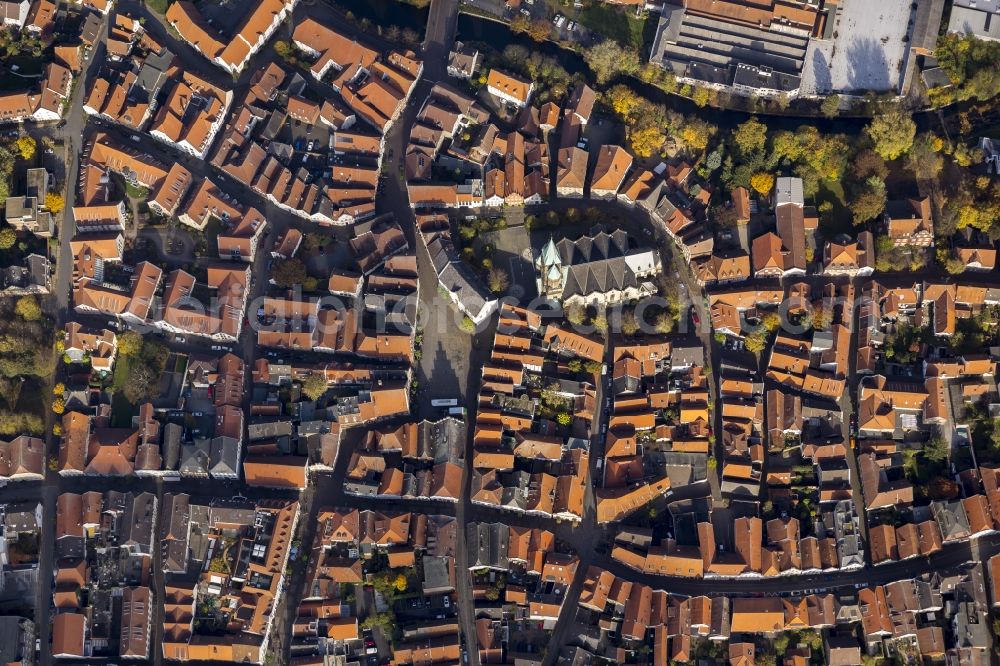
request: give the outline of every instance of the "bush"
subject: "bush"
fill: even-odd
[[[45,206],[52,214],[56,214],[60,212],[64,209],[65,203],[64,197],[60,194],[55,192],[49,192],[45,198]]]
[[[36,154],[37,146],[35,139],[30,136],[25,135],[17,139],[15,145],[21,157],[26,160],[30,160]]]
[[[773,188],[775,180],[773,175],[769,173],[765,173],[761,172],[753,175],[750,180],[750,186],[760,194],[765,196],[769,194]]]

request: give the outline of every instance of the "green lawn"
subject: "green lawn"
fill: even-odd
[[[131,198],[144,201],[148,199],[150,192],[147,188],[129,183],[125,182],[125,188],[126,194]]]
[[[593,2],[581,9],[578,16],[578,22],[592,31],[617,41],[621,46],[633,48],[641,53],[644,45],[644,29],[648,21],[636,18],[633,10],[627,8],[621,9],[598,2]]]
[[[222,221],[212,215],[210,219],[202,233],[207,243],[207,253],[211,256],[218,256],[218,236],[222,229]]]
[[[161,16],[165,14],[170,4],[170,0],[147,0],[147,6],[155,12]]]
[[[12,71],[7,71],[0,78],[0,91],[13,91],[28,90],[37,86],[39,79],[36,75],[42,74],[44,70],[44,58],[35,57],[29,54],[18,54],[0,59],[8,70],[13,65],[18,66],[17,75]]]
[[[833,205],[832,211],[825,213],[821,213],[820,233],[827,239],[831,239],[842,233],[853,234],[853,218],[851,212],[846,203],[846,197],[842,183],[836,180],[820,181],[819,191],[815,198],[814,204],[818,207],[822,202],[827,201]]]
[[[132,418],[138,411],[135,405],[128,401],[122,392],[116,392],[113,396],[112,400],[111,423],[111,427],[120,428],[126,428],[132,426]]]
[[[128,357],[119,355],[114,367],[111,387],[113,390],[111,422],[111,427],[129,427],[133,416],[137,411],[136,406],[131,403],[124,395],[123,389],[128,380],[132,357]]]
[[[188,359],[186,355],[182,354],[178,354],[175,359],[173,370],[174,373],[181,374],[183,375],[186,371]]]
[[[20,53],[20,54],[9,56],[3,59],[5,65],[9,68],[17,66],[17,73],[24,75],[34,75],[44,73],[45,64],[44,59],[34,56],[29,53]]]
[[[130,367],[130,356],[119,355],[113,369],[112,388],[115,393],[120,392],[126,383]]]

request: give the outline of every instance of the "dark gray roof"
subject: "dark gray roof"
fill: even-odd
[[[123,545],[132,547],[139,552],[151,554],[153,538],[153,530],[156,508],[156,497],[151,493],[145,492],[137,495],[128,495],[125,499],[125,511],[122,524],[123,531],[122,538]]]
[[[24,629],[32,624],[30,620],[15,616],[0,616],[0,663],[20,663],[25,656],[23,636]]]
[[[509,527],[502,523],[474,523],[467,526],[468,560],[470,568],[485,567],[491,567],[505,570],[509,568],[508,552],[509,536]]]
[[[423,448],[428,450],[435,463],[451,462],[461,464],[464,455],[466,435],[466,428],[464,422],[450,417],[436,421],[423,421],[420,426],[420,440]]]
[[[698,340],[690,343],[678,342],[671,351],[671,367],[700,366],[704,366],[704,349]]]
[[[92,12],[88,12],[85,19],[82,27],[80,36],[82,41],[89,44],[93,44],[96,42],[102,26],[102,21],[98,18],[96,14]]]
[[[458,260],[458,255],[454,251],[454,247],[450,240],[443,234],[435,234],[431,240],[427,243],[427,249],[436,273],[440,274],[449,263]]]
[[[292,434],[292,425],[291,421],[271,421],[267,422],[257,422],[249,424],[247,436],[250,441],[266,439],[273,439],[281,437],[290,437]]]
[[[153,102],[156,95],[168,79],[166,72],[173,58],[173,54],[165,48],[162,56],[150,55],[140,68],[135,82],[128,94],[130,99],[135,101],[149,103]]]
[[[685,77],[706,83],[721,85],[730,85],[733,75],[730,66],[721,65],[715,65],[697,62],[688,62],[683,68],[682,72]]]
[[[238,475],[240,450],[239,441],[233,437],[214,437],[211,442],[211,464],[210,473],[214,476],[220,476]]]
[[[206,476],[208,472],[210,456],[209,453],[211,444],[209,439],[200,438],[195,440],[193,444],[183,444],[181,452],[181,462],[179,471],[182,476]]]
[[[931,503],[932,513],[941,531],[944,540],[967,536],[971,530],[963,504],[958,500],[950,502],[940,501]]]
[[[425,594],[446,591],[454,588],[451,582],[450,569],[449,564],[453,558],[429,556],[424,556],[422,561],[424,578],[422,584],[422,588]]]
[[[935,49],[942,19],[945,0],[924,0],[917,3],[916,13],[914,19],[914,26],[911,32],[910,41],[910,48],[921,49],[931,52]]]
[[[170,470],[174,470],[178,468],[181,449],[181,440],[184,429],[182,425],[175,423],[167,423],[164,428],[161,446],[164,459],[164,468]]]
[[[582,122],[586,123],[589,119],[596,101],[596,95],[595,91],[585,84],[581,83],[574,87],[570,97],[567,102],[566,107],[568,112],[572,112],[580,118]]]
[[[798,91],[801,83],[801,77],[765,67],[760,67],[741,63],[736,65],[733,77],[733,85],[758,89],[775,90],[786,92]]]
[[[4,524],[8,533],[33,532],[39,530],[38,515],[38,502],[33,503],[21,503],[14,505],[7,505],[4,515]]]
[[[480,313],[490,300],[494,300],[480,280],[465,264],[452,261],[440,273],[439,280],[446,289],[457,297],[463,308],[470,313]]]
[[[950,20],[948,28],[949,32],[954,32],[966,34],[973,34],[981,38],[994,39],[1000,39],[1000,17],[997,13],[1000,9],[1000,3],[995,0],[977,0],[974,7],[972,2],[964,2],[957,0],[951,10]]]
[[[567,276],[562,295],[564,299],[574,295],[585,295],[597,292],[609,292],[638,286],[638,280],[624,258],[629,254],[627,233],[619,229],[609,234],[603,231],[593,236],[584,236],[574,240],[564,239],[555,244],[563,263],[568,269]]]
[[[925,86],[930,89],[951,85],[951,80],[947,73],[940,67],[934,66],[922,70],[921,75],[922,80]]]

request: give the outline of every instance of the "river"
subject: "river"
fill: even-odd
[[[698,116],[722,129],[730,129],[754,115],[771,130],[794,130],[804,124],[814,126],[824,133],[858,134],[868,122],[866,118],[844,117],[829,119],[824,117],[757,114],[711,107],[698,108],[690,99],[668,93],[657,87],[630,77],[622,81],[643,96],[674,111]],[[456,39],[476,43],[500,51],[513,44],[556,58],[562,67],[572,74],[580,74],[592,81],[590,71],[582,56],[551,41],[539,43],[522,34],[513,32],[507,24],[468,14],[461,14],[458,21]],[[410,27],[423,34],[429,10],[396,0],[327,0],[350,11],[359,18],[367,18],[377,25],[396,25],[402,28]],[[936,112],[920,112],[913,116],[920,130],[937,129],[941,126]]]
[[[411,4],[394,0],[326,0],[329,4],[337,6],[351,13],[359,19],[368,19],[374,25],[386,27],[390,25],[395,25],[402,29],[411,28],[417,31],[422,37],[425,31],[428,15],[428,8],[419,8]]]

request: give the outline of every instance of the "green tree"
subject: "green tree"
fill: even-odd
[[[578,326],[584,323],[586,315],[585,309],[578,304],[573,304],[566,308],[565,314],[566,318],[570,323]]]
[[[908,152],[912,145],[916,134],[916,126],[910,115],[898,107],[893,107],[888,110],[874,117],[865,130],[873,145],[874,150],[886,160],[894,160]]]
[[[679,133],[682,142],[692,151],[696,152],[705,150],[709,141],[716,130],[714,126],[698,119],[687,119],[684,123]]]
[[[394,614],[390,611],[382,613],[372,614],[365,618],[361,623],[362,629],[373,630],[377,628],[381,629],[385,635],[392,636],[394,632],[396,621]]]
[[[719,227],[734,227],[738,226],[739,220],[739,215],[734,206],[719,205],[712,208],[710,212],[710,218],[714,220]]]
[[[302,381],[302,391],[310,400],[315,401],[324,395],[329,387],[325,375],[316,372],[311,374]]]
[[[488,285],[491,291],[496,294],[500,294],[506,291],[510,284],[508,273],[504,269],[497,267],[493,267],[489,269],[487,279]]]
[[[122,356],[134,356],[139,355],[143,348],[143,338],[137,331],[129,331],[118,337],[117,343],[118,345],[118,353]]]
[[[133,405],[137,405],[156,397],[159,387],[159,372],[153,367],[145,363],[133,363],[129,368],[125,384],[122,388],[122,392],[127,400]]]
[[[746,350],[756,355],[762,354],[766,347],[767,339],[763,331],[756,331],[746,336],[745,342]]]
[[[917,180],[932,180],[936,178],[944,166],[944,158],[938,151],[936,147],[937,143],[934,136],[928,133],[924,133],[917,137],[907,155],[906,161],[907,167]]]
[[[65,201],[62,194],[55,192],[51,192],[46,195],[44,202],[45,207],[53,214],[58,214],[65,208]]]
[[[934,436],[925,445],[922,451],[923,456],[930,462],[939,463],[947,463],[950,453],[950,446],[946,440],[940,436]]]
[[[37,143],[33,137],[26,135],[17,139],[15,145],[21,157],[25,160],[30,160],[36,154],[37,148]]]
[[[829,328],[832,322],[832,313],[829,309],[822,307],[816,307],[810,315],[810,320],[812,328],[818,330],[825,330]]]
[[[639,330],[639,324],[635,315],[633,312],[625,312],[621,319],[621,332],[627,336],[634,336]]]
[[[767,141],[767,127],[753,116],[750,119],[738,125],[732,135],[733,141],[739,151],[744,157],[762,151],[766,145]]]
[[[820,109],[823,115],[828,118],[834,118],[839,114],[840,104],[840,96],[836,94],[831,94],[826,97],[821,104]]]
[[[535,41],[540,42],[547,39],[551,33],[551,28],[547,22],[543,21],[533,21],[528,17],[518,14],[511,20],[510,25],[511,29],[515,32],[526,34]]]
[[[606,40],[584,51],[584,58],[593,73],[598,84],[604,85],[620,74],[637,74],[641,64],[638,54],[634,51],[625,49],[612,40]]]
[[[888,169],[883,158],[877,153],[869,148],[865,148],[858,152],[852,163],[851,172],[854,178],[859,182],[863,182],[869,178],[874,176],[879,178],[884,181],[888,175]]]
[[[702,108],[706,106],[710,99],[710,90],[700,86],[695,88],[692,99],[698,108]]]
[[[17,239],[16,233],[12,227],[4,227],[0,232],[0,249],[9,249],[16,243]]]
[[[765,315],[762,320],[763,325],[768,334],[776,332],[781,327],[781,317],[776,313],[772,312]]]
[[[774,187],[775,179],[772,174],[764,172],[760,172],[753,175],[750,180],[750,186],[760,194],[765,196],[769,194]]]
[[[19,298],[16,304],[15,309],[16,314],[26,321],[36,321],[40,319],[42,315],[42,310],[36,298],[30,295]]]
[[[853,220],[856,225],[862,224],[879,216],[883,211],[887,202],[887,194],[884,182],[875,175],[866,180],[865,184],[851,203],[851,208],[853,216]]]
[[[467,316],[464,316],[459,323],[459,328],[464,332],[470,334],[474,333],[476,329],[475,323]]]
[[[636,129],[627,132],[629,143],[633,153],[638,157],[643,158],[648,158],[660,150],[667,138],[667,137],[660,128],[652,125]]]
[[[276,263],[271,272],[271,278],[279,288],[291,288],[297,285],[302,285],[307,277],[307,272],[305,264],[299,259],[295,258],[290,258]]]

